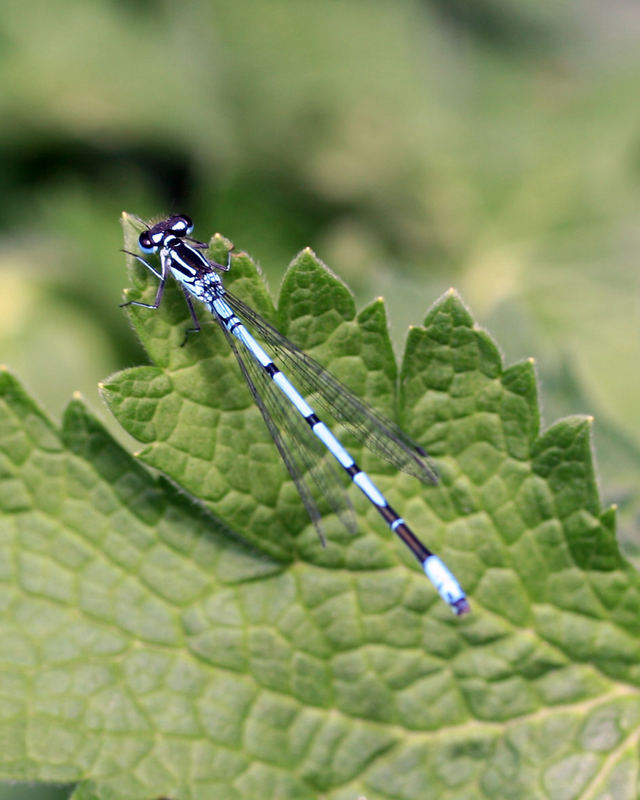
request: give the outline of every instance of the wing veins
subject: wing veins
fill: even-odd
[[[340,423],[360,442],[388,462],[426,483],[437,483],[437,472],[435,466],[424,450],[395,423],[355,396],[347,387],[316,361],[301,350],[255,311],[234,295],[225,289],[225,297],[236,314],[247,323],[249,327],[257,331],[291,373],[292,378],[299,380],[300,386],[306,394],[315,394],[318,398],[318,405]]]
[[[322,543],[326,544],[322,521],[322,515],[315,500],[313,486],[328,503],[350,531],[356,530],[352,507],[339,473],[321,442],[315,437],[306,422],[281,393],[264,370],[226,328],[223,322],[218,318],[219,323],[236,358],[251,393],[303,502]]]

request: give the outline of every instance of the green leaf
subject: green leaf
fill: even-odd
[[[219,333],[211,322],[180,349],[187,318],[179,291],[170,286],[160,311],[130,308],[131,317],[156,364],[119,373],[103,389],[116,416],[144,443],[140,458],[170,476],[172,483],[154,474],[115,444],[77,398],[70,404],[59,432],[6,372],[0,376],[1,639],[0,664],[0,776],[10,780],[81,781],[77,798],[276,798],[354,800],[490,797],[515,798],[636,797],[640,703],[639,579],[616,549],[613,510],[600,509],[590,446],[591,419],[565,418],[540,435],[534,364],[528,361],[505,369],[491,337],[479,330],[454,291],[444,296],[409,336],[402,367],[396,372],[380,300],[357,315],[347,289],[305,250],[286,274],[277,313],[248,257],[235,256],[228,284],[321,359],[365,399],[398,419],[436,457],[442,483],[429,489],[358,451],[358,456],[428,543],[448,560],[471,595],[473,613],[455,620],[401,546],[357,495],[358,532],[354,537],[328,518],[329,546],[323,551]],[[133,263],[136,296],[153,299],[153,282]],[[217,237],[211,254],[222,260],[227,243]]]

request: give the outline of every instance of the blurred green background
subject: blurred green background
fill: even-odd
[[[117,304],[127,283],[118,216],[125,209],[145,217],[183,211],[193,216],[199,238],[219,230],[259,260],[274,291],[289,260],[307,244],[355,289],[360,304],[382,294],[388,302],[391,331],[400,354],[407,325],[420,323],[428,306],[451,285],[459,289],[478,320],[497,338],[508,362],[532,356],[538,361],[545,425],[568,413],[593,413],[603,500],[620,504],[620,543],[635,562],[640,552],[639,436],[640,408],[640,279],[638,270],[640,161],[639,52],[640,8],[635,2],[557,4],[536,0],[369,0],[195,0],[177,3],[142,0],[4,1],[0,19],[0,269],[0,359],[22,378],[48,413],[57,419],[73,391],[80,389],[95,412],[108,421],[95,387],[108,373],[146,360]]]

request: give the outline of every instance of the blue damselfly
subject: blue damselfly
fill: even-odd
[[[159,282],[153,304],[132,301],[122,304],[157,309],[160,305],[168,276],[172,275],[182,289],[193,323],[184,336],[201,329],[191,298],[201,302],[218,322],[236,358],[250,390],[315,527],[324,543],[320,514],[308,482],[314,480],[337,512],[342,511],[344,490],[331,471],[313,469],[318,457],[315,448],[319,440],[378,511],[389,527],[410,549],[441,596],[459,616],[469,610],[467,599],[457,580],[441,560],[422,543],[390,505],[367,473],[360,469],[353,458],[294,385],[296,382],[306,396],[314,394],[323,408],[361,443],[396,467],[426,482],[436,483],[436,472],[426,452],[394,423],[360,400],[318,363],[299,349],[273,326],[225,288],[218,273],[228,271],[232,263],[232,248],[224,265],[209,260],[204,253],[208,246],[189,237],[194,225],[186,215],[176,215],[151,225],[145,224],[137,242],[144,253],[158,253],[160,260],[159,271],[136,253],[130,253],[156,276]],[[252,329],[295,382],[290,380],[252,334]]]

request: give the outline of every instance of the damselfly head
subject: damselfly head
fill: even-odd
[[[161,221],[150,227],[139,235],[139,245],[141,250],[146,253],[150,253],[155,251],[163,245],[166,236],[170,235],[178,237],[184,237],[190,234],[193,229],[193,223],[190,217],[184,214],[180,214]]]

